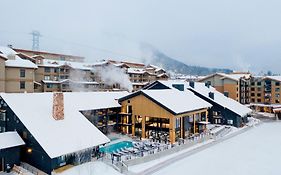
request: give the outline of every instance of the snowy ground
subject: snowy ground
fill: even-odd
[[[96,161],[87,163],[77,166],[76,166],[67,170],[62,173],[56,174],[59,175],[121,175],[121,173],[120,173],[111,167],[102,162],[98,161]]]
[[[271,123],[264,123],[242,134],[213,146],[206,149],[196,154],[192,155],[166,167],[155,173],[154,175],[186,174],[206,175],[248,175],[253,174],[258,175],[262,175],[266,174],[271,175],[280,175],[281,172],[280,165],[281,148],[280,150],[281,140],[280,134],[281,132],[281,122],[273,122]]]

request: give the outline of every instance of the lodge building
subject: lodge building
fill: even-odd
[[[178,91],[176,90],[170,89],[168,90],[141,90],[119,99],[119,101],[122,105],[122,113],[126,114],[131,120],[132,125],[130,131],[129,131],[133,136],[137,136],[143,138],[149,138],[153,135],[156,135],[156,137],[160,137],[159,135],[165,136],[167,140],[171,142],[172,144],[180,138],[185,138],[193,134],[203,132],[206,128],[205,126],[208,122],[208,110],[212,105],[200,99],[190,92],[188,93]]]
[[[5,161],[1,161],[2,171],[9,163],[11,167],[15,164],[18,165],[19,161],[27,163],[35,167],[48,174],[61,167],[69,164],[76,165],[81,163],[90,161],[95,154],[95,150],[101,145],[110,142],[109,138],[101,132],[112,131],[113,128],[117,130],[123,126],[112,122],[117,120],[118,114],[121,110],[121,106],[116,99],[129,94],[126,92],[91,92],[79,93],[72,92],[70,93],[8,93],[0,93],[0,138],[10,132],[14,132],[20,136],[24,142],[17,145],[9,145],[9,147],[4,147],[0,146],[0,157]],[[97,123],[91,123],[91,118],[88,118],[89,111],[106,111],[106,115],[100,114],[102,120],[98,120],[97,124],[101,121],[107,126],[94,125]],[[15,158],[8,153],[12,148],[17,157]],[[109,119],[103,121],[104,117]],[[20,154],[17,152],[20,148]]]
[[[190,82],[174,80],[170,80],[166,81],[156,81],[143,89],[153,90],[158,89],[172,89],[188,93],[192,92],[199,98],[211,104],[213,106],[209,110],[208,116],[209,118],[209,122],[215,124],[220,124],[231,125],[236,127],[240,127],[244,125],[248,122],[247,118],[251,115],[252,110],[236,101],[230,98],[219,92],[214,88],[207,83],[194,82]]]

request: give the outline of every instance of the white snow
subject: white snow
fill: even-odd
[[[50,157],[53,158],[82,150],[106,143],[111,141],[102,133],[79,112],[81,110],[99,109],[116,107],[120,107],[120,105],[116,99],[127,94],[127,92],[86,92],[82,93],[76,92],[64,93],[64,119],[57,121],[52,117],[53,93],[48,93],[12,94],[0,93],[0,95],[11,108],[21,121],[43,148]]]
[[[192,89],[198,93],[208,98],[218,104],[232,111],[241,116],[244,116],[251,113],[253,111],[252,110],[244,105],[243,105],[236,101],[223,95],[223,94],[219,92],[214,88],[210,86],[209,88],[205,86],[205,84],[204,83],[194,82],[194,87],[193,89],[190,85],[189,87],[189,82],[178,80],[169,80],[167,81],[163,80],[159,81],[159,82],[170,88],[175,89],[177,89],[172,86],[174,84],[183,84],[184,86],[184,90],[187,92],[191,92],[187,89],[189,88]],[[214,100],[209,97],[209,93],[212,92],[214,93]]]
[[[102,162],[98,161],[94,161],[96,162],[90,162],[77,166],[71,168],[61,173],[57,173],[57,175],[121,175],[121,173],[120,173],[111,167]]]
[[[14,131],[12,132],[8,132],[0,133],[0,150],[3,149],[9,148],[22,145],[26,144],[24,142],[18,134],[18,133]]]
[[[8,58],[9,55],[14,55],[15,57],[15,59],[9,59],[5,61],[5,66],[10,67],[14,67],[29,68],[33,68],[33,69],[37,68],[37,65],[32,62],[31,61],[20,58],[15,51],[8,47],[0,47],[0,50],[2,54],[0,55],[6,58]]]
[[[280,135],[281,129],[281,122],[276,122],[274,123],[265,123],[242,134],[208,148],[198,153],[185,158],[166,167],[155,173],[155,175],[185,174],[188,170],[188,174],[207,175],[248,175],[252,174],[257,175],[263,175],[267,174],[276,175],[280,174],[280,159],[281,151],[280,147],[281,143]]]
[[[168,89],[166,90],[140,90],[144,93],[155,100],[174,112],[178,114],[179,113],[187,112],[211,107],[212,105],[196,96],[193,93],[188,91],[184,92],[173,89]]]

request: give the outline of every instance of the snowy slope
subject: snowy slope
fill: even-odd
[[[281,122],[277,122],[275,123],[265,123],[256,128],[252,129],[247,132],[209,148],[189,157],[188,157],[166,167],[155,173],[155,175],[185,174],[186,174],[188,170],[188,174],[205,175],[267,175],[280,175],[280,159],[281,151],[280,147],[281,143],[280,135],[281,129]]]

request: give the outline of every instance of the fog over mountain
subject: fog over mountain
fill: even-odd
[[[279,66],[281,55],[280,45],[281,41],[281,23],[278,22],[281,17],[281,1],[271,0],[228,0],[199,1],[183,0],[173,1],[153,0],[144,0],[140,1],[124,0],[120,1],[112,0],[99,1],[95,0],[50,0],[46,1],[30,0],[23,1],[17,0],[1,0],[1,12],[0,45],[12,44],[16,47],[31,49],[32,44],[31,31],[38,30],[43,35],[40,39],[40,46],[41,50],[66,53],[84,56],[90,61],[110,58],[132,60],[140,60],[144,59],[138,43],[149,43],[169,57],[186,64],[214,68],[226,68],[236,70],[259,72],[270,70],[274,73],[281,73]]]

